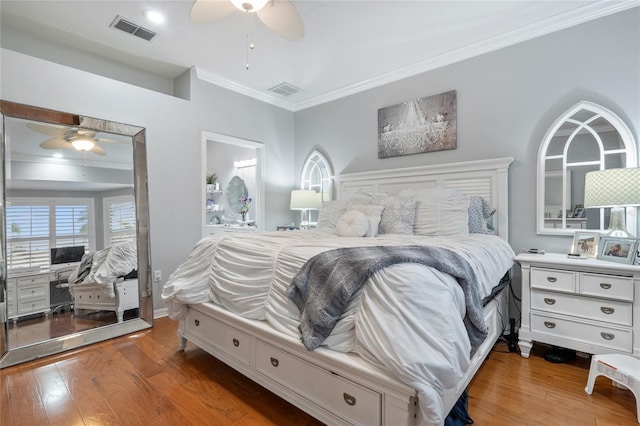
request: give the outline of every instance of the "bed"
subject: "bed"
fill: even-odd
[[[125,311],[139,308],[139,289],[137,277],[137,251],[135,241],[125,241],[118,243],[114,243],[103,249],[85,254],[80,263],[68,278],[69,287],[75,316],[80,314],[82,310],[114,311],[118,322],[123,322]]]
[[[514,254],[507,242],[508,225],[507,178],[511,158],[485,160],[335,176],[337,200],[322,207],[317,230],[219,236],[202,239],[164,285],[162,294],[170,317],[179,320],[179,346],[184,349],[188,340],[326,424],[407,425],[441,425],[509,321],[506,285]],[[315,295],[332,286],[334,277],[346,276],[347,293],[343,284],[336,292],[344,302],[334,313],[334,300],[314,311]],[[401,253],[395,263],[371,269],[367,262],[379,251]],[[334,265],[359,258],[367,272],[356,279]],[[478,205],[473,219],[483,230],[470,232],[470,199]],[[428,262],[406,257],[409,250],[432,253]],[[380,236],[369,235],[376,222]],[[348,284],[363,281],[357,287]]]

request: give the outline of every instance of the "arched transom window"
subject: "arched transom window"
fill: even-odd
[[[332,177],[333,173],[330,165],[325,156],[315,149],[307,158],[303,166],[301,174],[301,189],[310,189],[322,194],[322,198],[323,202],[328,201],[332,199]],[[317,222],[318,210],[312,210],[308,212],[309,214],[309,222],[313,224]]]

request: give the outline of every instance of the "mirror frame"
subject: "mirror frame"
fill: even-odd
[[[153,293],[152,289],[149,240],[149,209],[146,152],[146,129],[142,127],[31,106],[7,101],[0,100],[1,130],[5,128],[4,118],[17,118],[70,126],[77,126],[95,130],[128,136],[132,137],[134,169],[134,197],[136,204],[136,231],[138,256],[139,314],[137,318],[51,339],[35,344],[14,348],[9,348],[8,335],[8,318],[0,318],[0,368],[6,367],[77,348],[153,327]],[[6,244],[4,207],[2,207],[0,248],[2,257],[6,259]],[[3,264],[0,273],[0,290],[3,296],[2,300],[6,301],[6,288],[7,272]],[[0,160],[5,171],[6,139],[3,131],[0,147]],[[1,205],[6,206],[6,179],[4,171],[1,175]]]
[[[626,168],[637,167],[637,150],[634,138],[628,126],[613,112],[597,104],[582,100],[559,116],[546,132],[538,151],[537,176],[537,187],[536,226],[537,234],[558,235],[572,235],[576,232],[575,228],[551,228],[545,227],[545,182],[546,172],[545,165],[547,149],[552,140],[562,125],[568,121],[579,111],[586,110],[596,114],[588,122],[600,117],[606,119],[618,132],[626,150]],[[627,208],[626,226],[635,232],[636,222],[636,209]],[[567,178],[566,158],[563,154],[563,167],[562,171],[563,187],[562,200],[566,200],[565,190],[569,185]],[[603,207],[600,211],[601,223],[601,229],[582,229],[582,231],[592,231],[603,232]]]

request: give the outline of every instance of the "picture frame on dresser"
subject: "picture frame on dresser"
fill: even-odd
[[[598,252],[598,259],[608,261],[620,263],[631,264],[635,261],[638,240],[631,238],[611,237],[605,236],[600,239],[600,246]]]
[[[573,241],[571,246],[570,253],[592,258],[597,258],[599,251],[600,232],[576,231],[574,235]]]

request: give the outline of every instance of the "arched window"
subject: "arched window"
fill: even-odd
[[[631,168],[637,166],[636,146],[631,131],[617,115],[605,108],[590,102],[582,101],[561,115],[548,130],[539,149],[538,160],[538,234],[573,234],[576,229],[604,230],[608,227],[610,208],[584,209],[584,194],[585,174],[590,171],[620,168]],[[636,217],[635,209],[628,208],[627,213],[627,227],[635,230]]]
[[[333,173],[330,165],[325,156],[315,149],[307,158],[303,166],[301,174],[301,189],[310,189],[322,194],[322,198],[323,202],[328,201],[332,199],[332,177]],[[308,212],[309,216],[308,220],[312,224],[317,223],[318,214],[318,210],[312,210]]]

